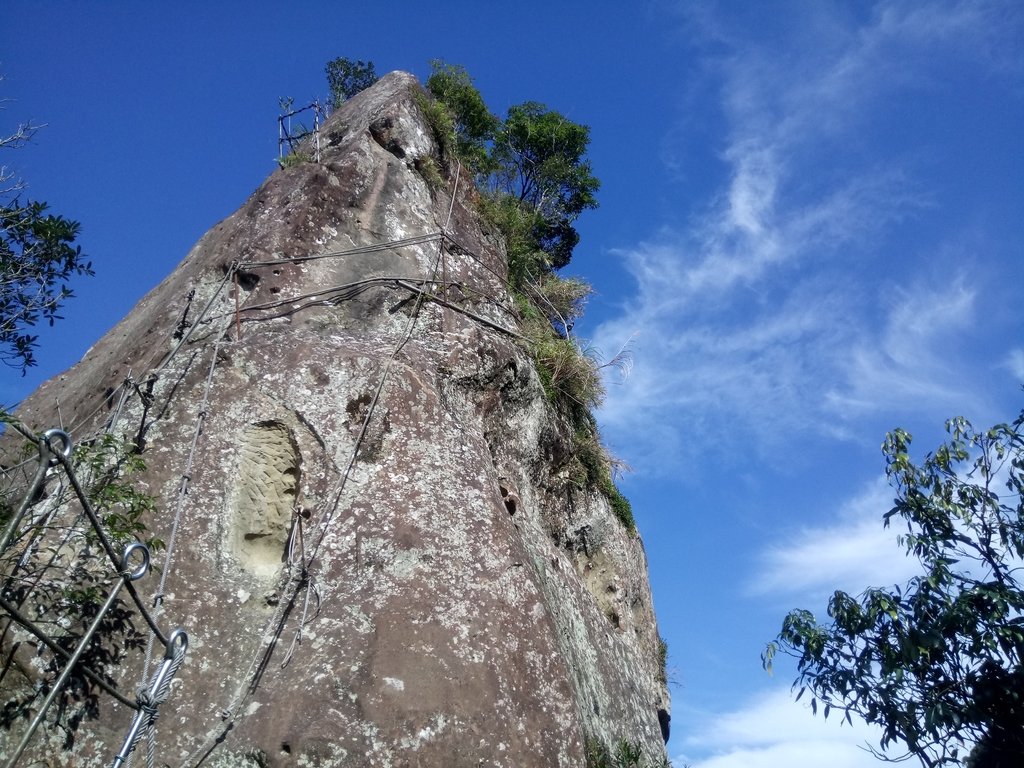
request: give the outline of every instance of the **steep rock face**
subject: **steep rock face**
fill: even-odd
[[[223,766],[582,766],[587,739],[639,741],[647,756],[663,755],[659,713],[668,711],[642,543],[622,528],[599,493],[575,488],[565,476],[570,430],[548,403],[516,327],[500,246],[480,229],[469,176],[449,167],[444,184],[433,190],[416,168],[441,160],[417,102],[419,85],[410,74],[393,73],[340,108],[322,128],[323,161],[277,170],[238,211],[205,235],[181,264],[71,370],[40,387],[18,414],[32,429],[56,424],[56,399],[76,438],[109,424],[145,447],[147,490],[159,497],[159,512],[148,527],[167,541],[179,506],[180,522],[167,572],[160,622],[186,628],[193,642],[171,698],[162,708],[157,744],[159,764]],[[131,713],[104,699],[98,718],[83,722],[71,751],[58,751],[59,735],[40,736],[34,749],[66,764],[105,765],[119,745]],[[142,678],[141,659],[128,658],[114,674],[128,691]]]

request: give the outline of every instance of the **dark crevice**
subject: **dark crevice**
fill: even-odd
[[[403,159],[407,156],[404,149],[392,135],[392,130],[394,123],[390,117],[384,117],[369,125],[369,131],[374,140],[384,149],[399,159]]]

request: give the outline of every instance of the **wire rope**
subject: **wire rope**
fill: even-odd
[[[424,292],[417,292],[417,299],[401,337],[389,356],[370,402],[346,466],[340,477],[338,490],[331,508],[319,525],[319,532],[303,565],[298,580],[291,574],[274,614],[265,626],[259,646],[227,708],[222,711],[222,719],[233,723],[239,707],[255,689],[266,665],[280,631],[274,632],[273,627],[282,621],[303,582],[302,573],[306,572],[317,556],[339,506],[382,392],[397,357],[411,338],[424,300]],[[439,240],[439,244],[430,277],[422,282],[433,282],[436,278],[444,247],[444,237],[432,236],[427,241]],[[450,204],[443,230],[447,228],[452,215],[461,167],[461,161],[457,170]],[[183,765],[189,764],[206,748],[210,740],[208,736],[188,757]],[[420,238],[410,238],[399,242],[407,243]]]

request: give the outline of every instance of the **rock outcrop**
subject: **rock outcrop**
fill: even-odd
[[[76,439],[111,425],[138,444],[149,467],[142,480],[160,510],[146,525],[167,542],[179,507],[173,552],[155,556],[167,575],[159,621],[184,627],[192,638],[188,656],[158,723],[157,764],[217,766],[584,766],[587,741],[633,741],[660,761],[668,706],[643,546],[618,520],[599,491],[576,487],[566,477],[573,430],[548,403],[518,328],[500,242],[482,229],[469,174],[443,162],[419,105],[423,93],[413,76],[394,72],[340,107],[321,129],[322,159],[276,170],[238,211],[207,233],[177,268],[70,370],[43,385],[18,412],[32,429],[49,429],[60,415]],[[82,721],[68,750],[64,733],[48,729],[31,748],[57,765],[107,765],[123,738],[131,712],[103,697],[97,714]],[[143,678],[141,654],[129,654],[112,674],[128,692]],[[0,738],[17,739],[20,723]]]

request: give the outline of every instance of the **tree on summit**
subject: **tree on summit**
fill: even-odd
[[[432,60],[432,72],[425,85],[430,94],[447,108],[451,116],[455,135],[455,149],[459,157],[474,173],[485,175],[492,169],[492,160],[487,149],[500,124],[500,120],[489,111],[482,97],[464,67],[448,64],[441,60]]]
[[[536,217],[535,229],[538,240],[551,257],[551,267],[558,268],[566,265],[579,238],[572,224],[584,210],[597,207],[596,192],[600,185],[585,157],[589,142],[589,128],[571,121],[540,103],[531,101],[511,107],[495,141],[494,155],[500,170],[495,174],[499,188],[516,198]]]
[[[328,62],[325,67],[326,74],[331,95],[331,108],[337,108],[345,101],[374,84],[378,79],[373,61],[352,60],[345,57],[338,57]]]
[[[590,138],[589,127],[572,122],[558,112],[532,100],[510,108],[503,122],[492,114],[464,68],[435,59],[426,89],[447,111],[446,119],[436,120],[443,135],[439,137],[443,145],[452,143],[460,160],[475,173],[481,185],[491,193],[485,213],[505,233],[508,244],[512,279],[536,278],[567,265],[580,238],[573,223],[584,210],[597,207],[596,193],[600,185],[586,156]]]

